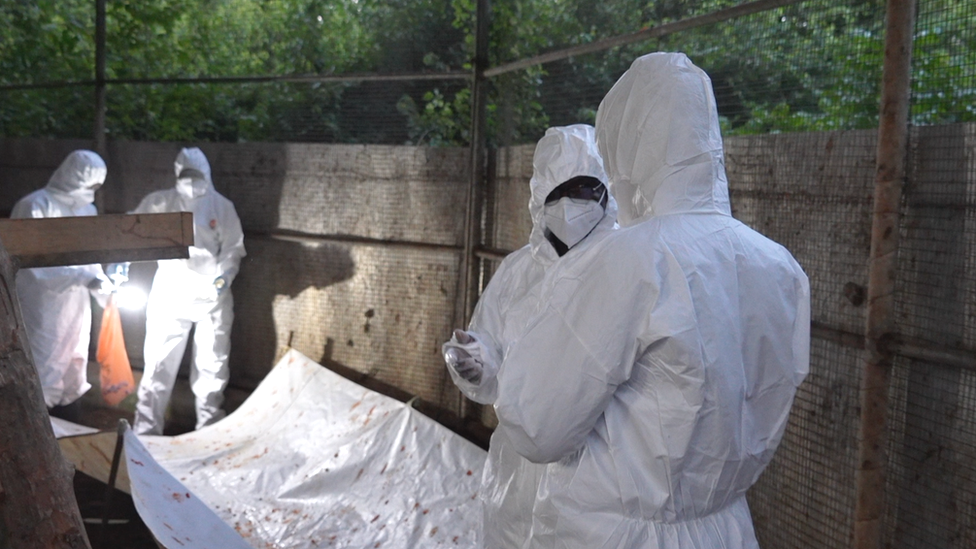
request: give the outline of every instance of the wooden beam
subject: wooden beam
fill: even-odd
[[[0,241],[22,268],[167,259],[188,258],[188,247],[194,244],[192,214],[188,212],[157,214],[116,214],[80,217],[9,219],[0,219]]]

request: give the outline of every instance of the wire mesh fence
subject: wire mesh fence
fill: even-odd
[[[636,56],[653,51],[683,51],[712,77],[724,138],[733,215],[790,249],[811,278],[814,328],[811,374],[799,391],[790,424],[776,458],[749,495],[760,541],[765,548],[850,547],[854,521],[860,392],[886,6],[882,0],[639,1],[625,0],[558,2],[494,0],[490,27],[487,112],[488,186],[484,189],[476,266],[482,288],[505,253],[526,244],[531,226],[527,207],[533,145],[549,126],[594,122],[601,99]],[[917,0],[907,178],[902,204],[896,297],[897,357],[891,376],[884,541],[891,548],[967,548],[976,546],[976,376],[976,44],[976,1]],[[249,64],[233,64],[225,47],[173,69],[149,55],[109,58],[107,132],[114,139],[305,142],[468,146],[472,141],[470,65],[473,4],[428,1],[355,18],[346,12],[322,15],[350,35],[380,31],[382,55],[347,56],[333,67],[281,62],[286,58],[314,60],[338,49],[336,38],[316,37],[311,55],[294,42],[275,45],[260,36],[247,50],[274,52]],[[309,311],[335,306],[337,296],[308,293],[280,311],[278,325],[294,325],[298,345],[329,348],[343,361],[380,371],[380,377],[453,409],[456,403],[435,360],[411,367],[389,352],[397,346],[358,332],[385,319],[369,321],[355,296],[341,298],[342,310],[357,317],[347,330],[340,314],[320,318]],[[0,85],[0,136],[89,138],[95,112],[91,63],[38,63],[36,81]],[[441,249],[427,257],[381,247],[353,250],[365,262],[416,274],[433,268],[432,282],[357,270],[357,291],[372,301],[393,301],[390,311],[451,314],[442,296],[454,294],[456,250]],[[152,43],[151,35],[126,31],[123,11],[109,12],[109,40]],[[70,80],[78,84],[36,89],[11,85]],[[388,337],[409,338],[412,332],[397,319]],[[329,344],[320,325],[349,336]],[[276,78],[312,73],[331,77],[314,80]],[[489,427],[496,421],[488,407],[477,417]],[[244,45],[255,28],[238,23]],[[425,234],[392,238],[424,244]],[[340,228],[306,230],[326,238]],[[296,21],[276,12],[278,28]],[[76,51],[87,56],[95,48],[86,41]],[[424,347],[417,353],[436,358],[437,349]],[[442,295],[426,300],[417,294],[435,290]],[[409,13],[412,24],[390,24]],[[244,78],[258,74],[277,75],[266,80]],[[463,185],[463,167],[451,176]],[[261,243],[271,256],[275,244]]]

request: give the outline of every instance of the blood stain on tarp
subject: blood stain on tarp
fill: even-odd
[[[170,525],[164,522],[163,521],[163,525],[167,528],[171,530],[174,530]]]
[[[405,451],[405,445],[403,445],[400,450],[401,452]]]
[[[436,525],[435,527],[433,527],[430,533],[430,537],[432,537],[436,535],[439,529]]]
[[[171,498],[178,502],[182,502],[185,498],[183,494],[173,492]],[[190,494],[186,494],[187,497]]]
[[[381,546],[381,542],[376,542],[373,547],[375,548],[373,549],[379,548]]]
[[[362,401],[360,400],[355,403],[350,407],[350,411],[354,410],[356,408],[362,404]]]
[[[380,516],[378,514],[369,522],[374,523],[378,520],[379,520]]]
[[[452,542],[455,544],[457,544],[459,540],[459,536],[455,536],[452,538]]]
[[[429,514],[430,510],[428,509],[424,509],[422,512],[423,515],[425,515]]]
[[[413,507],[415,509],[419,508],[421,505],[420,506],[419,502],[416,502]]]
[[[179,544],[179,545],[184,546],[185,546],[185,544],[177,538],[171,536],[171,538]]]
[[[144,466],[144,463],[140,461],[134,459],[130,459],[130,462],[136,465],[140,466]]]
[[[384,465],[381,471],[380,470],[380,474],[384,474],[387,468],[387,464],[384,464]]]
[[[471,476],[473,475],[473,471],[471,470],[467,470],[466,473],[467,476]]]

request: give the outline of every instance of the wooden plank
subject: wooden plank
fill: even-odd
[[[194,243],[192,214],[188,212],[157,214],[115,214],[79,217],[11,219],[0,219],[0,240],[22,268],[165,259],[188,258],[188,247]]]
[[[109,482],[113,454],[118,436],[115,431],[105,431],[94,434],[59,438],[58,443],[65,458],[74,465],[76,469],[106,484]],[[116,480],[116,488],[126,493],[130,493],[129,480],[126,465],[126,461],[123,454]]]

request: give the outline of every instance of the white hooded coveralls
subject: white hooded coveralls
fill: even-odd
[[[99,264],[21,269],[16,276],[17,291],[35,365],[39,375],[47,407],[64,406],[76,401],[91,387],[87,380],[87,368],[91,330],[91,292],[86,286],[94,279],[108,280]],[[97,153],[86,150],[78,150],[69,154],[51,177],[47,185],[21,199],[12,210],[11,218],[42,218],[96,215],[93,187],[103,183],[107,174],[106,164]]]
[[[597,138],[623,225],[563,268],[548,271],[540,285],[544,309],[509,349],[499,373],[495,407],[501,431],[519,453],[536,462],[550,462],[538,492],[529,548],[758,548],[745,495],[770,460],[781,439],[797,387],[808,373],[810,316],[808,279],[789,252],[731,217],[716,107],[709,78],[682,54],[661,54],[639,57],[603,100],[597,115]]]
[[[537,145],[534,156],[529,209],[533,225],[527,245],[506,256],[492,277],[476,306],[469,327],[484,343],[496,364],[500,364],[510,344],[517,340],[529,319],[538,313],[540,302],[538,285],[546,270],[574,260],[575,256],[603,238],[615,227],[617,206],[612,197],[608,197],[605,215],[589,235],[560,258],[545,236],[544,209],[545,199],[557,186],[576,176],[591,176],[606,184],[607,178],[596,146],[594,128],[588,125],[576,125],[549,128]],[[492,549],[517,547],[528,538],[536,492],[544,467],[530,462],[517,454],[503,432],[497,430],[491,438],[488,458],[483,472],[481,496],[484,504],[485,548]],[[482,404],[493,404],[497,387],[495,377],[487,377],[478,385],[470,383],[449,368],[455,384],[471,399]]]
[[[203,196],[194,196],[193,188],[184,180],[179,180],[175,188],[154,192],[145,197],[133,213],[192,212],[194,221],[194,245],[189,248],[189,259],[159,260],[148,301],[146,335],[144,348],[145,370],[138,389],[138,401],[133,429],[138,434],[162,434],[166,410],[191,328],[195,324],[191,386],[194,395],[198,429],[223,418],[223,393],[229,377],[228,357],[230,348],[230,333],[233,321],[233,298],[230,288],[245,252],[242,227],[232,203],[213,188],[210,165],[203,152],[197,148],[184,148],[174,162],[177,176],[188,167],[203,174],[205,181],[198,181]],[[213,284],[219,276],[227,282],[225,287],[219,294]]]

